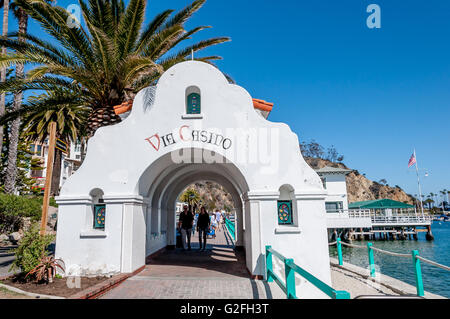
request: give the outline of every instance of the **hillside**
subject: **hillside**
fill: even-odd
[[[204,204],[209,211],[216,209],[231,211],[234,209],[234,205],[232,197],[226,189],[221,185],[217,183],[209,181],[199,181],[186,187],[186,189],[193,188],[199,193],[202,200]]]
[[[413,204],[413,197],[405,193],[399,186],[393,187],[370,180],[355,170],[347,175],[347,189],[349,203],[353,202],[386,198],[410,204]],[[199,193],[202,200],[210,211],[216,208],[223,210],[234,210],[234,204],[231,196],[227,190],[222,186],[214,182],[206,181],[199,181],[188,186],[187,188],[193,188]],[[345,164],[333,162],[323,159],[304,156],[305,160],[312,168],[317,169],[327,166],[343,168],[349,169]]]
[[[363,175],[356,170],[355,170],[347,175],[347,189],[349,202],[353,202],[386,198],[410,204],[413,204],[413,196],[406,194],[399,186],[393,187],[369,180]],[[313,168],[316,169],[322,168],[326,166],[350,169],[342,163],[336,163],[326,160],[318,158],[305,157],[306,162]]]

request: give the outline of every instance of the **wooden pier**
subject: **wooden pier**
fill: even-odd
[[[350,210],[348,211],[343,211],[327,214],[327,221],[330,241],[334,241],[338,236],[344,240],[401,240],[412,239],[417,240],[417,236],[419,232],[426,232],[426,240],[434,240],[431,230],[432,217],[427,215],[422,215],[414,213],[393,214],[388,216],[375,213],[369,210]]]

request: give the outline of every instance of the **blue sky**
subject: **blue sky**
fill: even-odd
[[[417,194],[417,183],[414,169],[407,169],[407,163],[415,146],[420,167],[424,193],[436,192],[450,186],[450,1],[434,0],[378,0],[264,1],[208,0],[205,6],[193,17],[187,26],[210,25],[214,27],[198,34],[194,40],[216,36],[230,36],[231,42],[209,49],[203,53],[220,55],[225,59],[217,63],[220,69],[231,76],[238,84],[246,88],[254,98],[259,98],[276,103],[269,120],[288,123],[301,140],[314,139],[325,146],[334,145],[345,157],[344,163],[374,180],[386,179],[390,185],[399,185],[411,194]],[[191,1],[185,0],[154,0],[148,2],[146,19],[150,20],[155,14],[167,8],[179,9]],[[367,6],[373,2],[381,7],[381,29],[370,29],[366,26]],[[57,4],[65,7],[77,1],[61,0]],[[31,23],[33,34],[42,35],[37,26]]]

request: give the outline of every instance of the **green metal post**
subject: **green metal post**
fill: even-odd
[[[420,260],[416,257],[420,255],[418,250],[413,250],[412,253],[413,264],[415,269],[415,275],[416,283],[417,295],[423,297],[424,295],[424,288],[423,284]]]
[[[335,291],[334,294],[334,299],[351,299],[350,293],[346,291]]]
[[[341,239],[339,238],[337,238],[337,247],[338,257],[339,265],[342,266],[343,264],[342,248]]]
[[[374,256],[372,248],[373,243],[369,243],[367,244],[368,250],[369,263],[370,275],[371,277],[375,278],[375,271]]]
[[[285,257],[284,261],[285,267],[286,286],[286,290],[287,298],[290,299],[296,299],[295,274],[294,270],[289,265],[294,263],[293,259],[286,259]]]
[[[267,282],[273,282],[273,277],[272,279],[271,273],[273,270],[272,257],[272,253],[268,250],[272,247],[269,245],[267,245],[266,248],[266,274]]]

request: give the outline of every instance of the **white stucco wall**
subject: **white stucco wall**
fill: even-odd
[[[121,123],[99,129],[89,141],[88,150],[84,163],[65,183],[57,200],[60,205],[57,237],[56,256],[64,260],[73,274],[88,273],[130,272],[142,266],[147,255],[166,245],[174,244],[174,211],[176,203],[176,193],[183,185],[203,176],[230,184],[236,203],[241,202],[244,216],[237,217],[240,227],[238,235],[246,251],[247,267],[252,274],[263,275],[265,246],[270,245],[327,283],[331,283],[325,218],[324,191],[319,177],[306,163],[300,154],[298,138],[286,124],[267,121],[254,110],[251,95],[241,87],[229,83],[219,70],[205,63],[190,61],[175,65],[163,74],[156,88],[143,89],[135,98],[131,114]],[[86,221],[90,213],[89,193],[96,188],[103,190],[106,207],[106,227],[104,231],[93,231]],[[290,185],[296,208],[293,225],[279,226],[277,222],[277,202],[281,185]],[[197,86],[201,93],[202,116],[185,116],[186,87]],[[192,130],[212,132],[229,139],[229,144],[214,143],[210,134],[205,140],[192,141]],[[200,166],[190,163],[178,163],[180,151],[203,150],[192,155],[194,160],[200,159]],[[322,295],[306,284],[299,282],[299,296],[317,296]],[[210,163],[211,158],[219,160],[227,159],[229,163]],[[162,226],[167,227],[167,233],[163,234]],[[156,229],[155,235],[150,234]]]

